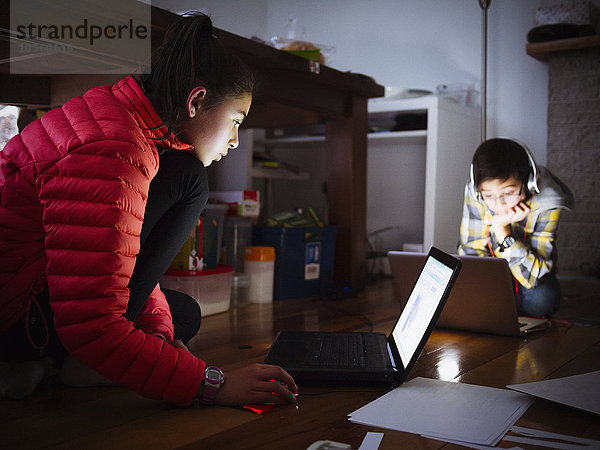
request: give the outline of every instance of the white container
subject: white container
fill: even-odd
[[[250,285],[250,277],[248,274],[233,272],[232,282],[231,307],[239,306],[248,302],[249,291]]]
[[[247,246],[244,255],[244,273],[250,276],[250,284],[248,294],[248,301],[252,303],[271,303],[273,299],[274,270],[275,262],[275,250],[273,247],[253,246]]]
[[[224,263],[234,266],[234,272],[243,272],[244,268],[244,254],[246,246],[251,245],[252,237],[252,223],[250,218],[237,216],[225,216],[223,238],[223,244],[225,247],[225,253],[226,257]]]
[[[226,265],[218,265],[217,269],[200,271],[172,271],[163,276],[160,283],[162,287],[178,291],[189,295],[195,299],[200,306],[202,317],[227,311],[230,307],[233,267]]]

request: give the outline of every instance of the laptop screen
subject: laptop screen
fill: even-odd
[[[403,366],[407,367],[419,345],[442,299],[445,291],[452,277],[453,270],[438,260],[430,256],[426,261],[422,271],[398,320],[392,332],[393,337],[398,349]]]

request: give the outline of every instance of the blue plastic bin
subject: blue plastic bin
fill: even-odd
[[[333,278],[335,251],[335,239],[337,230],[337,226],[313,227],[297,227],[291,228],[262,226],[253,228],[253,244],[275,247],[274,299],[278,300],[325,295],[329,294],[334,291]]]

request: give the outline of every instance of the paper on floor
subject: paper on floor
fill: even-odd
[[[600,379],[600,371],[596,371],[579,375],[535,382],[510,385],[506,387],[514,390],[539,397],[598,414],[600,414]]]
[[[468,384],[449,382],[424,378],[415,378],[350,414],[349,418],[352,422],[429,436],[437,439],[467,442],[482,445],[495,445],[526,410],[533,401],[531,397],[513,391]]]

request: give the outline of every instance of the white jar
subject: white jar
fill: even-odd
[[[255,246],[247,246],[244,255],[244,271],[250,278],[250,284],[248,294],[248,301],[252,303],[271,303],[273,299],[274,270],[275,258],[275,251],[274,247]]]

